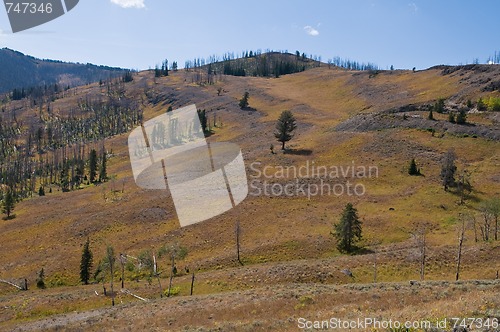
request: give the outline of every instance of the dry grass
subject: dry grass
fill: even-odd
[[[169,192],[140,190],[133,182],[125,134],[106,140],[106,147],[114,152],[107,169],[116,179],[104,184],[69,193],[58,192],[24,201],[16,207],[16,219],[0,222],[3,255],[0,259],[0,277],[13,280],[27,277],[33,286],[37,271],[44,267],[49,280],[66,286],[16,293],[7,288],[0,288],[1,300],[9,308],[1,313],[2,326],[6,328],[59,313],[78,312],[53,323],[48,320],[27,327],[54,329],[61,324],[73,329],[87,328],[91,322],[96,329],[108,329],[119,321],[119,328],[125,330],[133,322],[136,329],[152,324],[152,329],[219,328],[226,330],[293,329],[296,317],[332,316],[353,317],[370,313],[386,317],[427,317],[472,313],[485,315],[484,303],[497,303],[493,295],[499,285],[485,285],[483,294],[481,285],[441,285],[437,281],[415,291],[403,284],[335,286],[330,284],[353,282],[338,272],[343,268],[349,267],[356,276],[355,282],[368,283],[373,279],[373,254],[340,257],[329,233],[346,202],[354,202],[364,223],[364,244],[378,253],[379,281],[392,282],[418,278],[418,259],[410,233],[421,222],[430,223],[428,278],[434,280],[453,280],[456,239],[456,219],[460,211],[475,211],[479,201],[470,199],[465,207],[457,206],[458,196],[443,191],[439,183],[440,156],[452,146],[459,156],[459,168],[471,169],[476,198],[481,199],[500,194],[499,170],[499,142],[450,136],[432,137],[429,132],[396,129],[367,133],[341,133],[331,130],[340,122],[357,113],[374,111],[451,96],[462,88],[456,77],[442,76],[439,71],[382,73],[371,78],[367,74],[320,68],[276,79],[228,77],[214,86],[193,86],[181,72],[153,81],[153,73],[140,73],[127,87],[127,94],[140,101],[144,96],[144,88],[154,89],[158,94],[176,93],[174,108],[192,102],[221,118],[224,125],[215,128],[210,141],[233,141],[242,147],[247,165],[255,161],[268,165],[303,166],[307,161],[326,166],[373,165],[379,168],[379,178],[361,180],[367,191],[364,197],[329,196],[303,197],[249,197],[234,209],[203,223],[180,229]],[[144,249],[158,250],[164,243],[177,241],[189,249],[187,260],[177,263],[180,270],[187,266],[198,274],[195,294],[207,294],[201,297],[168,299],[177,306],[165,306],[162,301],[141,305],[131,298],[122,296],[119,308],[85,313],[80,312],[107,305],[109,301],[92,293],[101,286],[77,286],[81,247],[89,236],[96,261],[103,257],[106,244],[113,244],[115,251],[136,255]],[[498,243],[474,244],[469,230],[464,261],[463,279],[493,278],[499,268]],[[283,109],[293,109],[299,124],[297,136],[288,144],[292,149],[306,151],[310,154],[270,154],[269,145],[276,144],[273,134],[275,120]],[[76,95],[54,102],[54,108],[62,111],[87,93],[100,94],[99,86],[95,85],[77,89]],[[158,298],[157,286],[143,281],[126,286],[145,297]],[[235,261],[234,228],[236,219],[241,222],[243,269]],[[171,101],[165,100],[156,105],[142,103],[147,120],[163,113]],[[424,177],[411,177],[406,174],[408,163],[413,156],[422,168]],[[250,92],[250,105],[257,111],[241,111],[236,103],[246,89]],[[189,276],[182,276],[174,280],[185,296],[189,288]],[[458,303],[460,298],[469,300],[461,312]],[[220,98],[215,91],[220,85],[226,90]],[[451,295],[447,300],[439,294],[446,290]],[[487,122],[480,114],[470,119]],[[195,311],[199,320],[186,318]],[[311,295],[313,301],[299,299]],[[449,306],[449,312],[438,311]]]

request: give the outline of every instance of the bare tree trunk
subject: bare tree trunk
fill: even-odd
[[[160,295],[161,299],[163,296],[163,292],[160,279],[160,276],[158,272],[156,257],[157,256],[153,255],[153,272],[157,279],[159,285]]]
[[[124,262],[125,256],[122,254],[120,254],[121,271],[121,287],[123,290],[124,286]]]
[[[241,231],[239,219],[236,224],[236,241],[237,259],[238,261],[242,266],[243,264],[240,258],[240,233]]]
[[[422,236],[421,241],[421,258],[420,277],[421,281],[423,281],[425,277],[425,269],[426,251],[426,240],[425,235],[426,237],[425,230],[424,230],[421,236]]]
[[[476,243],[478,242],[478,238],[477,227],[475,217],[472,218],[474,218],[473,225],[474,232],[475,242]]]
[[[172,262],[170,276],[169,281],[169,285],[168,290],[167,297],[170,297],[171,293],[172,284],[173,280],[173,274],[175,263],[175,259],[173,254],[171,257]]]
[[[494,238],[496,242],[498,239],[498,216],[496,216],[495,219],[495,231]]]
[[[425,271],[426,249],[426,230],[427,229],[423,228],[418,229],[415,233],[411,233],[414,238],[415,238],[419,252],[420,252],[420,280],[423,281],[425,277]]]
[[[193,272],[192,274],[191,287],[190,291],[190,295],[193,295],[193,291],[195,278],[195,273]]]
[[[456,281],[460,280],[459,279],[460,269],[461,261],[462,247],[464,238],[465,228],[465,222],[466,221],[462,220],[462,227],[459,234],[459,241],[457,259],[456,277]]]
[[[160,295],[161,299],[163,297],[163,293],[160,279],[159,273],[156,274],[157,280],[159,285]]]
[[[112,264],[110,269],[111,275],[111,280],[110,285],[111,289],[112,305],[113,307],[115,304],[115,297],[113,285],[114,270]]]

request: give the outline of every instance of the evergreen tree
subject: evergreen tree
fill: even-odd
[[[92,149],[90,153],[89,164],[89,180],[91,183],[95,182],[97,174],[97,153],[95,149]]]
[[[106,181],[107,179],[107,167],[106,162],[107,164],[107,158],[105,150],[103,148],[103,151],[101,165],[99,177],[99,181],[102,182]]]
[[[14,209],[15,205],[15,200],[14,195],[11,189],[8,189],[6,193],[3,198],[2,211],[7,217],[7,219],[11,218],[11,214]]]
[[[161,71],[156,64],[155,68],[154,73],[155,71],[155,77],[161,77]]]
[[[69,176],[69,166],[67,161],[65,161],[60,173],[60,182],[61,190],[64,192],[68,192],[69,190],[70,183]]]
[[[45,277],[44,268],[43,268],[39,271],[37,280],[36,282],[37,288],[41,289],[45,289],[46,287],[44,280]]]
[[[79,186],[80,186],[85,177],[84,173],[85,163],[83,159],[79,158],[76,162],[75,177],[74,181],[78,187]]]
[[[417,166],[417,165],[414,158],[413,158],[410,163],[408,170],[409,175],[415,176],[417,175],[421,175],[420,170]]]
[[[124,74],[122,76],[122,81],[125,83],[132,82],[133,80],[133,76],[131,71],[130,70],[126,70]]]
[[[428,119],[430,120],[434,120],[433,111],[433,109],[431,108],[428,115]]]
[[[439,99],[438,99],[434,105],[434,111],[438,113],[442,113],[444,112],[445,104],[445,100],[441,98]]]
[[[163,76],[167,76],[169,75],[168,64],[168,60],[166,59],[163,63],[162,67],[163,71],[162,69],[162,74]]]
[[[443,158],[441,172],[440,176],[441,176],[443,187],[446,192],[450,186],[454,186],[456,183],[455,179],[455,175],[457,168],[455,164],[456,155],[453,149],[449,149],[446,153]]]
[[[274,135],[277,140],[282,143],[282,150],[286,149],[285,148],[285,143],[289,141],[293,138],[293,133],[296,128],[296,122],[294,117],[291,111],[287,110],[282,112],[277,122],[276,127],[277,131]]]
[[[362,238],[362,223],[359,219],[357,213],[357,209],[355,209],[351,203],[348,203],[344,209],[339,223],[334,225],[334,229],[331,233],[337,240],[337,249],[341,252],[345,253],[349,253],[353,252],[356,248],[354,244]]]
[[[249,103],[248,101],[249,99],[249,93],[247,92],[246,91],[241,99],[240,98],[239,105],[241,109],[243,109],[247,107],[248,107]]]
[[[477,101],[476,107],[478,110],[479,111],[486,111],[487,107],[482,98],[479,98],[478,103]]]
[[[466,124],[467,120],[467,114],[465,110],[460,110],[460,111],[456,118],[456,123],[459,124]]]
[[[87,240],[83,247],[81,260],[80,267],[80,278],[81,282],[87,285],[89,281],[91,274],[91,270],[93,262],[93,255],[89,247],[90,243],[88,237]]]

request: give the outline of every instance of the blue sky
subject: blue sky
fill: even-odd
[[[321,56],[323,61],[336,56],[366,62],[374,62],[384,69],[392,65],[397,68],[425,68],[438,64],[451,64],[470,63],[477,57],[482,63],[496,50],[500,50],[500,1],[466,1],[372,0],[332,1],[260,0],[249,1],[139,0],[82,0],[73,10],[58,19],[24,32],[12,34],[5,10],[0,9],[0,47],[7,47],[38,57],[85,63],[87,62],[138,69],[153,67],[164,59],[175,60],[182,66],[186,59],[246,50],[266,49],[298,51]]]

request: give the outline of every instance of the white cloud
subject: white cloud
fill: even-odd
[[[311,36],[317,36],[319,35],[319,31],[316,29],[310,26],[305,26],[304,29],[307,34]]]
[[[418,12],[418,6],[413,2],[411,3],[408,4],[408,5],[413,12],[416,13]]]
[[[110,0],[112,3],[117,5],[123,8],[136,8],[140,9],[141,8],[145,8],[144,0]]]

